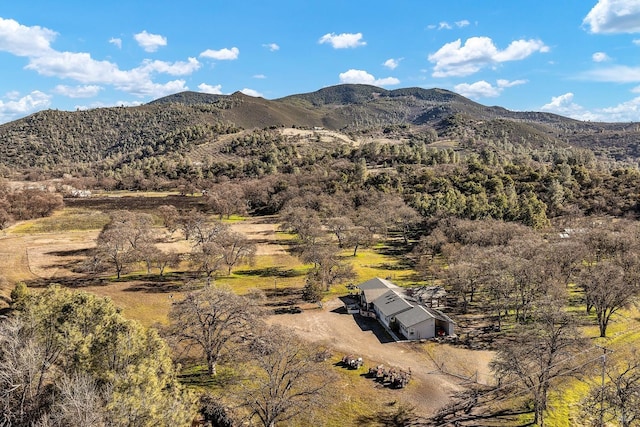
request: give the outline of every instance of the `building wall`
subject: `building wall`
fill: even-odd
[[[429,319],[408,328],[401,324],[400,326],[400,330],[405,337],[410,340],[429,339],[435,337],[435,319]],[[411,330],[413,330],[414,334],[411,334]]]

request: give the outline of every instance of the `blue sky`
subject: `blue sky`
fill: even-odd
[[[368,83],[389,89],[414,87],[450,89],[485,105],[497,105],[520,111],[548,111],[583,120],[602,121],[640,121],[640,0],[400,0],[392,1],[200,0],[115,0],[100,2],[73,0],[27,0],[0,3],[0,123],[18,119],[39,110],[50,108],[69,110],[119,105],[138,105],[166,95],[186,90],[226,94],[237,91],[273,99],[343,83]]]

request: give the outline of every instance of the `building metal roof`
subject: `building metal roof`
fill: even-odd
[[[416,305],[409,310],[400,313],[395,317],[401,324],[408,328],[418,324],[435,318],[435,316],[420,305]]]
[[[383,316],[388,317],[396,315],[404,311],[411,309],[414,306],[408,302],[395,290],[388,290],[388,291],[373,301],[374,305],[378,308],[378,310]]]

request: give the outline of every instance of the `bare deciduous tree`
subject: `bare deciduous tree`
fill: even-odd
[[[640,421],[640,355],[634,349],[630,355],[624,354],[624,360],[620,357],[610,366],[606,373],[606,381],[604,385],[600,383],[593,384],[588,395],[582,403],[584,415],[590,418],[595,418],[597,408],[602,410],[602,421],[606,424],[620,422],[621,427],[630,427]]]
[[[249,409],[251,419],[256,419],[265,427],[273,427],[278,423],[284,422],[304,413],[320,403],[322,393],[329,383],[327,367],[313,359],[314,352],[306,345],[295,338],[295,335],[279,327],[272,327],[263,332],[251,345],[252,355],[257,367],[241,395],[245,407]]]
[[[239,339],[241,334],[249,331],[255,319],[257,309],[253,300],[237,295],[227,288],[214,286],[210,286],[201,290],[190,293],[182,300],[174,303],[169,314],[170,324],[168,334],[188,349],[193,347],[200,351],[206,360],[209,375],[215,375],[217,363],[233,340]]]
[[[492,369],[500,381],[515,381],[530,394],[534,407],[534,423],[544,426],[544,415],[546,411],[549,391],[555,387],[557,378],[570,374],[571,370],[567,369],[571,360],[571,356],[580,348],[582,341],[576,329],[573,318],[562,309],[562,302],[549,298],[542,302],[541,310],[537,312],[533,323],[528,326],[522,326],[515,340],[506,344],[499,349],[495,358],[491,363]]]
[[[245,262],[252,263],[257,249],[256,245],[247,238],[244,234],[232,231],[228,231],[220,234],[215,240],[216,244],[221,248],[222,252],[223,262],[227,266],[229,275],[231,274],[232,268],[238,264]]]

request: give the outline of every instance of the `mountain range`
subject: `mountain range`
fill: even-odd
[[[542,147],[581,147],[593,150],[596,155],[613,156],[619,160],[636,162],[639,155],[640,127],[639,123],[606,123],[584,122],[544,112],[516,112],[497,106],[485,106],[450,91],[439,89],[409,88],[390,90],[368,85],[338,85],[303,94],[293,95],[273,100],[247,96],[239,92],[228,95],[183,92],[161,98],[142,106],[101,108],[70,112],[54,110],[45,110],[15,121],[0,125],[0,174],[39,168],[50,171],[75,165],[120,164],[147,156],[162,156],[192,152],[212,152],[211,147],[225,135],[236,135],[263,128],[280,129],[289,128],[334,131],[348,136],[347,140],[356,141],[360,138],[408,139],[428,134],[430,143],[436,140],[465,141],[467,146],[489,140],[525,146],[534,149]]]

